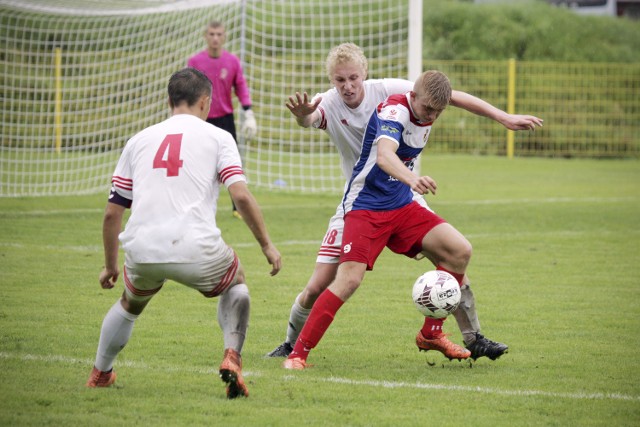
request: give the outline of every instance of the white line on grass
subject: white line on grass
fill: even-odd
[[[486,394],[494,394],[508,396],[536,396],[583,400],[587,399],[608,400],[617,400],[640,401],[640,396],[633,396],[614,393],[560,393],[535,390],[504,390],[492,388],[468,386],[462,386],[438,384],[411,383],[367,380],[353,380],[342,378],[330,377],[325,379],[319,379],[319,381],[358,386],[365,386],[389,388],[405,388],[430,389],[452,391],[472,392]],[[291,379],[290,375],[287,379]]]
[[[439,390],[472,393],[490,394],[519,397],[537,396],[578,400],[611,400],[640,401],[640,396],[629,395],[614,393],[561,393],[536,390],[506,390],[494,388],[450,385],[444,384],[414,383],[368,380],[354,380],[339,377],[317,378],[303,377],[289,374],[282,377],[286,381],[302,380],[307,382],[316,381],[339,384],[356,387],[361,386],[392,389],[401,388]],[[94,361],[89,359],[81,359],[58,355],[41,355],[25,354],[21,355],[4,352],[0,352],[0,359],[15,359],[25,361],[30,361],[68,364],[66,365],[80,364],[91,366]],[[186,365],[174,366],[151,366],[146,363],[127,360],[120,360],[117,365],[138,369],[150,369],[168,372],[184,372],[204,374],[217,374],[217,369],[211,368],[204,368]],[[263,375],[259,372],[251,371],[242,371],[245,377],[259,377]]]
[[[76,364],[91,366],[95,363],[93,359],[81,359],[58,355],[39,355],[27,354],[21,355],[4,352],[0,352],[0,359],[16,359],[24,361],[35,361],[51,363],[59,363],[71,365]],[[201,368],[193,366],[151,366],[144,362],[124,360],[118,360],[117,365],[137,369],[148,369],[161,370],[167,372],[185,372],[203,374],[217,374],[217,369],[211,368]],[[243,371],[244,376],[260,376],[253,373]]]

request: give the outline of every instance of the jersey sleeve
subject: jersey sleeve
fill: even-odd
[[[413,90],[414,83],[408,80],[391,78],[383,79],[383,83],[387,96],[398,94],[404,94],[408,92]]]
[[[234,56],[235,61],[237,70],[234,82],[234,86],[236,95],[240,103],[244,107],[250,107],[252,104],[249,89],[246,80],[244,76],[242,67],[239,59]]]
[[[245,182],[247,181],[243,171],[240,155],[231,134],[225,133],[220,139],[220,148],[217,168],[219,181],[227,187],[236,182],[242,181]]]
[[[329,109],[333,98],[332,93],[332,89],[324,93],[317,93],[311,100],[312,104],[315,100],[322,96],[322,100],[319,105],[317,110],[320,114],[320,119],[312,123],[312,127],[323,130],[326,130],[328,121],[327,118],[327,109]]]
[[[112,177],[112,192],[125,199],[129,200],[133,200],[133,174],[131,162],[132,142],[131,139],[126,145],[119,159]]]
[[[405,106],[395,102],[392,96],[379,105],[377,109],[378,126],[375,141],[382,137],[386,137],[395,141],[399,144],[402,138],[402,134],[406,124],[410,119],[410,115]]]

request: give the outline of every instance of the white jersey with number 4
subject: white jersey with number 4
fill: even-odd
[[[407,80],[397,79],[370,79],[363,82],[365,95],[361,104],[355,108],[351,108],[346,105],[335,87],[323,93],[316,94],[313,99],[321,96],[322,100],[318,108],[322,118],[312,125],[327,132],[341,155],[343,176],[347,179],[351,178],[353,168],[359,158],[362,145],[363,136],[369,120],[377,105],[391,95],[405,93],[413,89],[413,83]]]
[[[119,236],[123,249],[135,263],[194,263],[214,259],[220,244],[224,244],[215,219],[220,182],[227,186],[239,181],[245,181],[240,156],[235,142],[229,133],[189,114],[180,114],[145,129],[130,139],[124,149],[113,176],[113,189],[120,195],[132,201],[131,212],[124,231]]]

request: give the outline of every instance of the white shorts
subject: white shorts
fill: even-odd
[[[317,255],[316,263],[333,264],[339,262],[341,250],[344,225],[344,212],[342,202],[337,207],[335,215],[330,219],[328,228]],[[415,193],[413,200],[417,201],[420,205],[432,212],[422,195]],[[421,256],[421,254],[417,254],[416,259]]]
[[[224,292],[233,282],[240,265],[237,255],[230,247],[223,243],[218,252],[219,256],[212,260],[198,263],[134,263],[125,253],[124,278],[125,288],[128,298],[138,301],[148,300],[159,291],[167,280],[172,280],[201,292],[204,296],[209,298],[218,296]]]

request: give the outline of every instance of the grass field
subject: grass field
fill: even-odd
[[[244,225],[231,217],[228,197],[223,193],[218,219],[226,240],[236,249],[246,269],[252,296],[252,319],[244,351],[244,366],[251,395],[245,400],[227,401],[216,371],[222,357],[221,335],[215,319],[216,303],[174,283],[168,283],[137,322],[131,340],[114,365],[119,378],[114,388],[94,390],[83,387],[94,359],[102,318],[123,289],[103,291],[96,280],[102,264],[101,221],[106,195],[76,197],[0,199],[0,426],[146,425],[151,426],[339,426],[459,425],[482,426],[640,426],[640,161],[519,159],[490,157],[424,156],[422,171],[438,180],[438,196],[428,198],[431,206],[468,237],[475,249],[469,270],[485,335],[510,344],[510,353],[497,361],[450,362],[433,352],[419,354],[413,340],[422,322],[409,297],[414,279],[432,266],[385,252],[353,298],[339,312],[333,324],[308,361],[316,366],[300,373],[282,370],[281,361],[262,357],[283,340],[290,306],[312,271],[317,247],[340,196],[256,192],[272,235],[284,258],[284,269],[271,279],[268,266]],[[453,317],[444,324],[454,341],[462,342]]]

